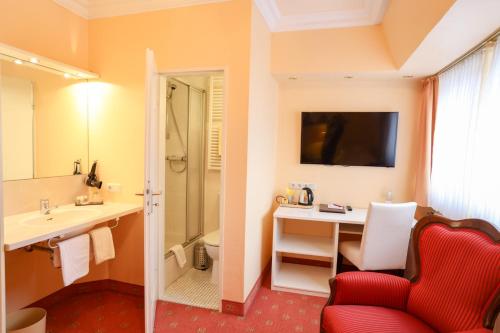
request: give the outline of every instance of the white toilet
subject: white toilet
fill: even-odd
[[[219,229],[204,236],[203,238],[208,255],[212,260],[213,262],[211,278],[211,282],[218,285],[219,275]]]

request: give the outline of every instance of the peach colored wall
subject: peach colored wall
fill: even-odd
[[[138,285],[144,285],[144,259],[143,240],[144,236],[143,217],[142,212],[139,214],[133,214],[120,219],[120,226],[113,231],[113,236],[115,244],[115,249],[117,254],[114,260],[109,261],[109,278],[115,280]]]
[[[271,34],[262,16],[255,5],[252,5],[252,15],[250,79],[248,129],[248,154],[245,234],[244,289],[245,300],[270,259],[272,244],[272,209],[275,178],[276,156],[277,110],[277,84],[271,73]]]
[[[227,90],[226,138],[228,143],[225,148],[226,163],[224,192],[227,202],[224,214],[225,223],[224,238],[224,284],[223,299],[243,301],[243,289],[244,227],[245,213],[248,89],[249,46],[250,32],[250,0],[233,0],[233,1],[95,20],[90,21],[89,37],[91,41],[89,58],[90,68],[101,75],[100,93],[102,97],[93,110],[91,142],[91,156],[101,161],[101,175],[104,181],[117,181],[123,184],[123,193],[106,197],[133,200],[135,191],[142,191],[143,173],[145,48],[154,49],[159,69],[163,72],[193,68],[226,68]],[[131,251],[141,248],[142,238],[128,238],[127,248]],[[111,279],[116,275],[111,269]]]
[[[387,191],[392,191],[395,201],[412,200],[414,181],[415,129],[420,87],[416,81],[392,80],[340,80],[305,82],[300,80],[293,82],[285,82],[280,85],[278,141],[281,147],[277,150],[278,167],[277,172],[276,192],[283,193],[289,181],[314,182],[317,186],[315,192],[317,200],[324,203],[331,201],[350,204],[355,207],[367,207],[370,201],[383,201]],[[300,153],[300,111],[399,111],[398,135],[395,168],[355,167],[311,165],[301,165],[299,161]]]
[[[6,283],[7,313],[24,307],[63,288],[62,275],[60,269],[53,267],[48,254],[44,252],[36,251],[29,253],[22,249],[6,252]],[[91,261],[89,274],[83,278],[78,280],[76,283],[106,279],[108,278],[108,266],[106,262],[97,266]]]
[[[72,65],[87,68],[88,60],[88,21],[68,11],[51,0],[1,0],[0,5],[0,42],[50,58]]]
[[[390,50],[397,68],[401,67],[429,33],[455,2],[457,0],[421,0],[417,1],[413,0],[394,0],[390,2],[382,23],[382,28]]]
[[[317,74],[324,75],[338,72],[343,73],[366,72],[387,71],[395,69],[391,56],[387,47],[381,26],[377,25],[364,27],[336,29],[282,32],[272,34],[272,73],[280,75],[289,73],[302,74]]]

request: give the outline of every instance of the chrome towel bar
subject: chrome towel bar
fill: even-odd
[[[58,246],[57,243],[53,243],[57,241],[57,240],[61,240],[64,236],[65,235],[62,235],[54,237],[48,239],[47,243],[48,247],[45,247],[37,245],[29,245],[24,247],[24,248],[27,252],[31,252],[34,250],[38,250],[42,251],[49,252],[53,254],[55,249],[59,247]],[[118,217],[114,219],[115,223],[114,225],[108,227],[111,229],[114,229],[118,227],[120,218]]]

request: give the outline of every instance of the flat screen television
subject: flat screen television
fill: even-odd
[[[357,166],[390,167],[395,167],[395,160],[398,120],[398,112],[301,112],[301,164],[311,164]]]

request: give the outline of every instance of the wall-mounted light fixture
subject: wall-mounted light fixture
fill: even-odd
[[[0,59],[3,59],[7,61],[12,61],[19,65],[37,66],[37,68],[57,74],[62,75],[66,78],[83,79],[81,80],[96,79],[99,77],[97,74],[72,66],[47,58],[13,47],[9,45],[0,43]]]

